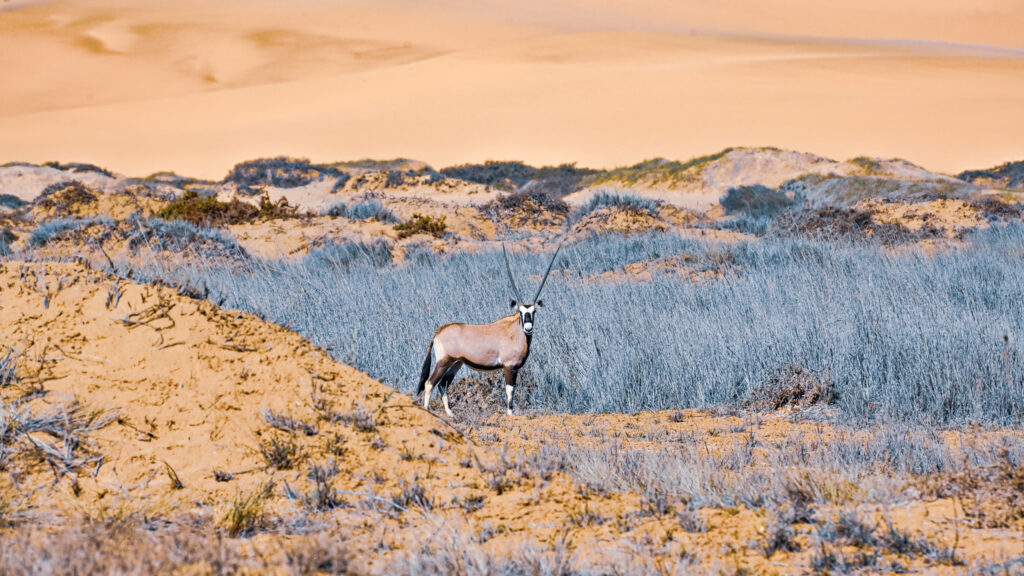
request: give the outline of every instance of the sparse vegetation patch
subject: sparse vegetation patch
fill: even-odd
[[[558,199],[583,187],[582,182],[596,175],[597,171],[578,167],[574,164],[565,164],[557,166],[549,166],[538,168],[514,161],[488,161],[483,164],[467,164],[445,168],[440,171],[444,176],[486,185],[503,191],[512,192],[526,188],[533,194],[543,194]]]
[[[573,212],[573,219],[578,220],[595,211],[602,208],[609,208],[639,213],[644,213],[653,217],[657,216],[662,204],[660,201],[640,197],[630,194],[611,193],[604,191],[600,191],[592,196],[585,204]]]
[[[339,178],[346,173],[332,166],[313,164],[307,159],[299,158],[276,157],[265,159],[259,159],[237,164],[229,173],[224,181],[236,184],[241,191],[255,195],[261,192],[262,187],[271,186],[281,188],[292,188],[304,186],[322,178],[329,177]]]
[[[761,185],[731,187],[722,198],[720,202],[727,214],[744,214],[754,216],[773,216],[778,214],[794,205],[794,200],[780,192]]]
[[[705,165],[725,157],[733,149],[727,148],[717,153],[705,156],[697,157],[684,162],[667,160],[663,158],[652,159],[627,167],[623,167],[601,172],[590,176],[582,182],[583,187],[595,186],[606,183],[619,183],[627,185],[633,185],[641,183],[648,183],[652,184],[665,183],[670,184],[693,181],[696,177],[695,171]]]
[[[440,239],[445,233],[447,226],[445,222],[445,216],[437,217],[414,213],[411,219],[405,222],[398,224],[393,227],[398,233],[398,238],[401,239],[407,238],[417,234],[427,234]]]
[[[196,191],[186,190],[181,197],[175,200],[155,213],[156,217],[166,220],[184,220],[198,226],[215,227],[246,223],[262,219],[294,218],[298,216],[298,209],[290,205],[285,197],[274,203],[265,195],[261,197],[260,204],[256,206],[236,199],[224,202],[212,196],[202,196]]]
[[[323,215],[333,217],[344,217],[353,220],[365,221],[366,220],[375,220],[379,222],[392,224],[400,222],[400,219],[381,202],[378,200],[368,199],[352,204],[342,202],[334,205],[323,212]]]

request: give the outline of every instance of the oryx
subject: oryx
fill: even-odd
[[[477,325],[456,323],[444,325],[435,332],[422,367],[417,394],[423,393],[423,407],[428,408],[432,390],[436,385],[441,388],[443,404],[447,415],[452,415],[448,402],[448,387],[463,365],[481,371],[504,370],[507,414],[512,415],[513,395],[518,372],[528,358],[534,329],[536,308],[543,306],[543,302],[538,299],[561,246],[559,242],[536,293],[530,302],[523,302],[514,280],[504,243],[502,247],[508,277],[515,299],[511,301],[511,307],[517,311],[490,324]],[[432,357],[436,363],[431,373]]]

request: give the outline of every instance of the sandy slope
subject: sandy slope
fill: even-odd
[[[844,157],[865,154],[911,158],[931,169],[951,172],[1024,156],[1018,135],[1024,125],[1024,42],[1019,34],[1024,18],[1020,3],[992,0],[980,3],[896,1],[814,3],[804,0],[737,0],[709,5],[691,0],[589,3],[578,0],[479,3],[458,0],[426,5],[404,1],[327,3],[308,0],[283,8],[261,1],[219,3],[94,0],[23,7],[0,15],[0,64],[8,81],[0,83],[0,158],[36,161],[68,159],[97,162],[124,173],[143,174],[165,168],[218,179],[236,160],[282,153],[325,159],[406,156],[438,164],[514,157],[537,163],[573,160],[596,166],[632,163],[648,156],[687,157],[733,145],[773,145]]]
[[[330,358],[297,335],[246,314],[219,309],[208,302],[186,298],[165,287],[136,285],[72,264],[5,262],[0,268],[0,345],[23,352],[20,382],[0,388],[0,407],[21,422],[26,408],[35,416],[59,413],[76,400],[90,409],[117,415],[106,426],[83,436],[71,451],[75,459],[101,454],[102,459],[58,475],[37,456],[9,456],[0,479],[0,493],[6,514],[38,523],[55,519],[115,522],[144,517],[150,530],[162,521],[217,523],[234,499],[273,481],[267,506],[277,521],[315,527],[319,521],[337,527],[366,564],[452,532],[465,540],[485,529],[493,533],[479,541],[506,555],[524,538],[547,543],[562,537],[578,544],[578,556],[599,562],[608,555],[621,561],[624,554],[669,554],[687,550],[712,569],[724,562],[748,566],[755,572],[799,573],[816,548],[764,557],[757,545],[744,545],[763,537],[763,512],[746,507],[698,510],[703,530],[680,530],[676,515],[643,512],[637,495],[593,492],[544,464],[545,458],[519,460],[518,454],[569,441],[582,448],[613,437],[633,448],[672,447],[688,436],[698,435],[709,454],[724,453],[755,437],[762,446],[833,433],[819,422],[793,423],[784,413],[751,420],[729,415],[646,413],[634,415],[534,415],[493,418],[468,440],[441,419],[411,405],[409,398]],[[314,427],[291,436],[308,459],[321,465],[333,459],[339,469],[332,482],[348,505],[315,514],[302,502],[311,490],[305,461],[291,469],[273,470],[260,455],[261,443],[290,436],[270,427],[262,415],[265,407]],[[950,541],[958,511],[952,499],[909,501],[891,512],[898,523],[939,542]],[[1021,549],[1019,531],[958,529],[959,552],[969,558],[1007,558]],[[409,510],[404,515],[376,512],[366,494],[397,500],[408,485],[421,485],[432,504],[431,514]],[[61,443],[44,432],[34,431],[29,441],[59,447]],[[273,533],[254,537],[251,545],[273,547]],[[7,428],[7,435],[24,447],[23,434]],[[182,485],[176,489],[167,470],[173,468]],[[218,482],[216,471],[236,474]]]

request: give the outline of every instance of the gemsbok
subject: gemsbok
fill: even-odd
[[[529,355],[535,323],[536,308],[544,306],[539,297],[561,247],[559,242],[536,293],[531,302],[523,302],[513,277],[507,253],[503,243],[502,248],[508,277],[515,299],[511,301],[511,307],[517,311],[490,324],[477,325],[456,323],[443,325],[435,332],[422,367],[417,393],[423,393],[423,407],[428,409],[433,387],[440,387],[446,415],[452,416],[448,400],[448,387],[464,364],[477,371],[494,371],[502,368],[504,374],[507,412],[511,416],[513,409],[513,396],[518,372],[525,363]],[[436,362],[431,372],[432,359]]]

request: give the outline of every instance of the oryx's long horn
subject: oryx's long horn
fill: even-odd
[[[532,302],[536,303],[538,299],[545,284],[561,246],[565,238],[564,236],[563,236],[556,248],[556,249],[550,261],[544,276],[539,286],[536,294],[532,301]]]
[[[505,261],[507,274],[517,302],[517,304],[521,304],[522,300],[514,279],[511,269],[506,249],[504,244],[502,241],[502,246],[504,258]]]

